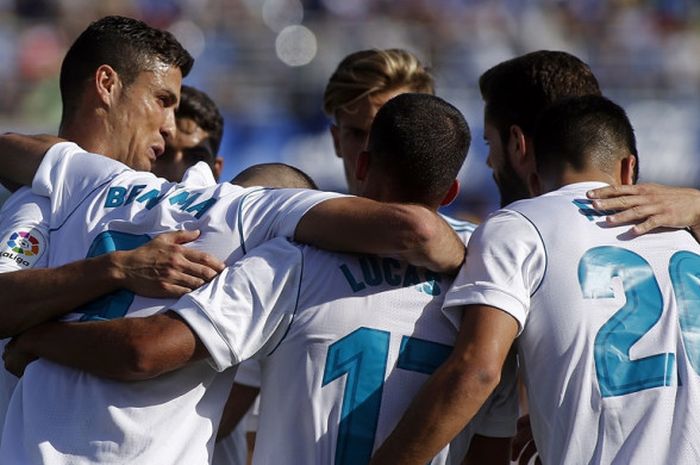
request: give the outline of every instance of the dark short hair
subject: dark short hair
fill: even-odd
[[[87,82],[91,79],[98,67],[105,64],[115,69],[126,87],[132,83],[140,72],[152,69],[159,63],[176,67],[181,70],[183,77],[188,74],[193,64],[194,60],[170,32],[159,30],[133,18],[118,16],[107,16],[92,23],[82,32],[69,49],[63,61],[60,74],[60,88],[63,105],[63,120],[69,118],[73,113]]]
[[[457,176],[466,157],[471,140],[470,130],[464,117],[458,109],[441,98],[427,94],[408,93],[398,95],[383,105],[375,117],[369,134],[368,149],[372,156],[372,163],[382,163],[387,173],[401,190],[405,201],[433,201],[444,196]]]
[[[210,97],[205,93],[195,88],[186,85],[182,85],[181,92],[181,97],[179,106],[175,113],[176,118],[187,118],[191,119],[202,129],[208,133],[214,155],[218,154],[220,147],[223,134],[224,120],[216,105]]]
[[[300,169],[290,165],[282,163],[275,162],[273,163],[263,163],[254,165],[243,170],[232,179],[231,183],[245,187],[260,186],[274,188],[300,188],[317,190],[318,186],[310,176]]]
[[[507,145],[509,130],[512,125],[518,125],[526,135],[532,136],[539,116],[547,106],[563,98],[586,95],[601,95],[600,87],[589,66],[578,58],[566,52],[541,50],[523,55],[503,62],[487,70],[479,79],[479,87],[485,103],[485,119],[496,127],[503,143]]]
[[[538,123],[534,138],[536,163],[538,172],[560,174],[567,165],[578,171],[591,166],[612,174],[616,161],[631,154],[638,158],[634,130],[623,108],[603,96],[584,96],[565,99],[555,103],[545,110]],[[638,176],[638,161],[635,167],[634,182]]]

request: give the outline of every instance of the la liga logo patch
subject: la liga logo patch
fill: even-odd
[[[30,257],[39,255],[40,251],[40,241],[34,236],[31,233],[23,231],[17,231],[12,234],[7,242],[8,247],[14,252],[20,254]]]
[[[44,236],[40,230],[35,228],[28,230],[16,230],[4,237],[0,243],[0,268],[5,271],[10,271],[16,267],[27,268],[34,266],[45,252],[47,245]]]

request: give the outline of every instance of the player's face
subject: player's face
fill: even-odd
[[[493,172],[493,177],[499,189],[501,200],[501,208],[515,201],[530,197],[526,182],[520,178],[513,167],[508,153],[502,142],[499,132],[495,126],[486,121],[484,123],[484,139],[489,148],[487,163]]]
[[[213,167],[215,158],[209,139],[209,133],[203,129],[193,120],[189,118],[178,118],[176,122],[177,129],[174,136],[166,144],[164,154],[156,160],[152,173],[171,181],[181,181],[186,170],[198,162],[203,161]]]
[[[113,133],[112,137],[117,145],[114,151],[115,158],[136,170],[148,171],[152,169],[158,157],[164,153],[166,139],[172,138],[175,132],[175,120],[174,111],[179,101],[182,76],[179,68],[161,65],[150,71],[142,71],[131,84],[123,88],[114,106],[110,109]]]
[[[344,169],[349,192],[353,194],[359,194],[358,182],[355,176],[357,160],[360,153],[365,150],[372,122],[379,109],[389,100],[397,95],[412,91],[408,88],[403,87],[398,89],[371,95],[362,99],[345,109],[339,110],[336,116],[336,123],[331,130],[337,156],[343,159]]]

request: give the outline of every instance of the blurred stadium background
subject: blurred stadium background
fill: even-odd
[[[700,183],[700,1],[689,0],[223,0],[0,0],[0,131],[56,133],[60,116],[58,72],[65,50],[90,21],[111,13],[132,16],[173,32],[196,58],[195,68],[185,82],[207,91],[220,107],[227,123],[221,153],[225,158],[224,180],[257,161],[282,161],[299,166],[313,176],[323,189],[344,190],[341,162],[333,155],[327,120],[321,110],[323,88],[340,59],[357,49],[401,47],[416,53],[435,72],[438,94],[456,104],[465,114],[473,132],[473,145],[462,175],[463,192],[450,211],[454,215],[482,217],[497,206],[498,195],[485,162],[486,149],[482,140],[482,105],[477,86],[478,77],[487,68],[503,60],[536,49],[554,49],[572,52],[591,65],[606,94],[626,107],[638,134],[642,180],[697,187]]]

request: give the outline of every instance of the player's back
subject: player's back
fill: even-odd
[[[686,231],[668,231],[632,238],[628,227],[605,227],[605,212],[595,211],[585,197],[586,190],[601,184],[573,184],[538,198],[512,204],[506,209],[525,216],[539,235],[546,263],[542,277],[531,297],[530,308],[519,344],[522,364],[528,385],[530,408],[536,440],[544,463],[640,464],[645,463],[700,464],[700,347],[696,335],[699,330],[700,290],[697,281],[700,271],[700,247]]]
[[[412,399],[431,373],[449,355],[456,336],[456,330],[441,312],[442,301],[451,281],[448,277],[408,265],[392,258],[334,254],[301,245],[303,268],[297,303],[292,321],[283,339],[261,360],[262,372],[261,413],[254,459],[256,465],[279,463],[327,464],[331,463],[366,464],[373,451],[393,429]],[[444,463],[447,451],[443,451],[432,463]]]

